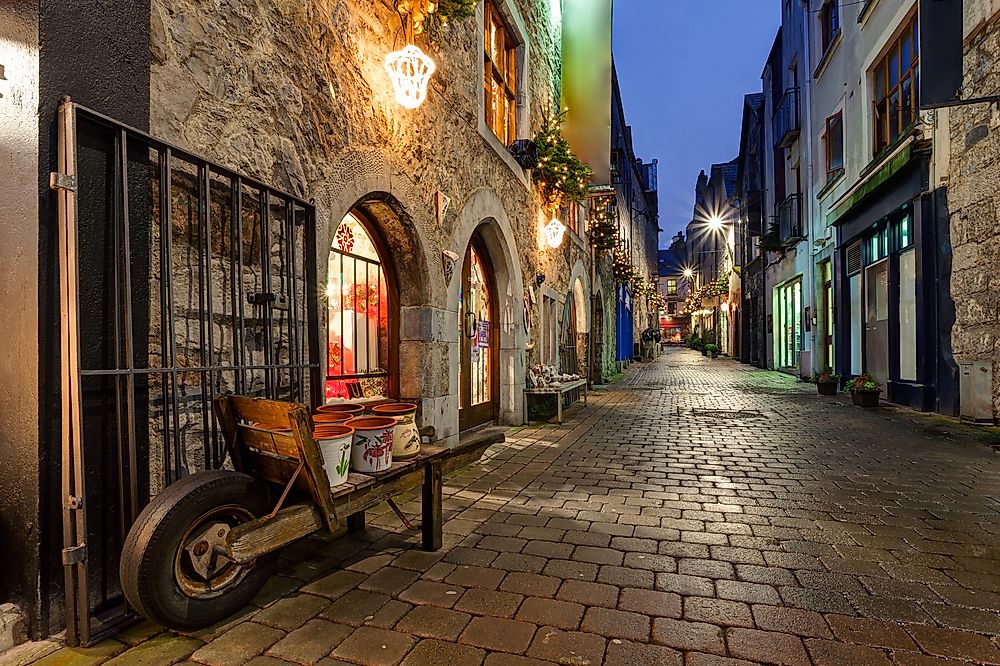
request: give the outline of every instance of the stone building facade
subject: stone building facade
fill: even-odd
[[[955,305],[955,324],[950,335],[956,362],[982,361],[993,365],[992,401],[994,418],[1000,411],[1000,285],[996,276],[1000,273],[1000,193],[996,186],[1000,179],[1000,104],[976,104],[938,112],[950,114],[951,140],[951,159],[948,193],[952,250],[951,292]],[[996,95],[1000,87],[1000,1],[982,0],[968,6],[965,17],[964,99]]]
[[[526,369],[537,362],[584,370],[593,342],[592,296],[613,291],[613,283],[594,278],[586,202],[554,210],[543,201],[530,171],[521,167],[508,148],[510,140],[533,138],[549,114],[559,112],[565,71],[561,3],[526,0],[492,0],[490,14],[506,32],[512,104],[503,141],[487,120],[488,86],[484,84],[487,10],[481,1],[472,17],[452,21],[438,44],[419,34],[414,40],[437,64],[424,104],[409,111],[397,103],[384,66],[385,56],[405,44],[399,15],[389,0],[322,0],[313,3],[156,0],[105,3],[97,10],[51,0],[21,0],[0,10],[0,64],[17,63],[0,78],[0,94],[0,135],[18,139],[11,164],[31,177],[1,179],[0,189],[9,205],[0,215],[8,260],[19,269],[2,299],[21,320],[38,323],[17,333],[17,349],[0,364],[0,482],[13,490],[0,499],[0,524],[12,538],[0,543],[0,560],[17,563],[0,582],[0,601],[14,601],[24,610],[32,637],[58,631],[63,621],[60,465],[61,447],[59,349],[59,293],[55,196],[49,192],[49,173],[56,170],[56,108],[63,95],[143,133],[310,202],[315,212],[315,275],[296,274],[285,290],[295,298],[318,299],[320,337],[334,319],[329,261],[346,221],[360,220],[378,251],[379,267],[394,278],[392,355],[384,395],[418,403],[420,425],[434,427],[438,440],[455,445],[463,428],[463,360],[471,354],[463,308],[469,297],[470,256],[488,277],[490,322],[473,315],[473,330],[496,351],[486,422],[521,423]],[[198,207],[182,197],[168,199],[174,243],[203,232],[209,257],[197,259],[215,287],[208,297],[218,300],[229,286],[215,255],[234,251],[231,243],[202,230]],[[173,304],[173,316],[182,324],[205,320],[219,359],[236,359],[232,312],[203,318],[193,277],[177,271],[175,287],[189,300]],[[643,178],[636,205],[647,210],[639,230],[632,229],[634,260],[646,278],[655,275],[655,171],[639,163],[631,165]],[[114,595],[117,577],[116,540],[95,523],[91,543],[104,543],[106,552],[92,551],[89,565],[107,593]],[[152,301],[144,312],[150,367],[156,364],[163,314]],[[156,275],[162,238],[150,232],[148,261],[132,258],[145,274]],[[197,325],[177,341],[196,376]],[[150,452],[148,487],[139,494],[155,493],[167,478]],[[555,216],[568,226],[561,243],[550,244],[544,229]],[[208,182],[207,216],[213,220],[226,218],[216,205],[215,182]],[[257,241],[260,257],[285,257],[279,244]],[[332,346],[321,340],[319,362],[327,376]],[[615,335],[614,309],[606,310],[601,335]],[[188,472],[209,461],[195,451],[182,466]],[[263,279],[264,271],[244,267],[239,280]],[[185,266],[185,247],[170,247],[175,265]],[[277,335],[276,347],[284,354],[294,344]],[[307,276],[315,280],[319,293],[306,293]],[[589,4],[594,11],[610,10],[610,2]],[[153,277],[144,288],[157,293]],[[640,307],[637,322],[650,318]],[[40,422],[38,413],[58,415]]]

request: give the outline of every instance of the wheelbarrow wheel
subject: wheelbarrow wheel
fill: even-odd
[[[252,477],[232,471],[216,470],[195,473],[176,482],[155,497],[140,514],[131,528],[125,541],[120,566],[122,588],[129,603],[146,618],[172,629],[190,629],[210,625],[231,615],[247,604],[261,588],[273,571],[278,555],[273,552],[247,564],[239,564],[225,557],[222,546],[230,529],[266,514],[270,508],[266,488]]]

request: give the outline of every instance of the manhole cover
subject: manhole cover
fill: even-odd
[[[758,410],[740,410],[718,409],[695,408],[691,410],[691,416],[730,420],[742,420],[763,418],[764,414]]]

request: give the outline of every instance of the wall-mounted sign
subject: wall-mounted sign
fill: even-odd
[[[485,348],[489,347],[490,323],[489,321],[480,321],[478,326],[477,339],[477,346],[481,348]]]

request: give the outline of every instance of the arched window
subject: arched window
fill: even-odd
[[[334,234],[329,257],[326,293],[328,305],[328,359],[325,395],[327,400],[384,397],[394,396],[396,390],[395,372],[398,367],[398,305],[395,278],[390,265],[385,261],[387,251],[373,226],[361,212],[353,211],[345,216]]]

